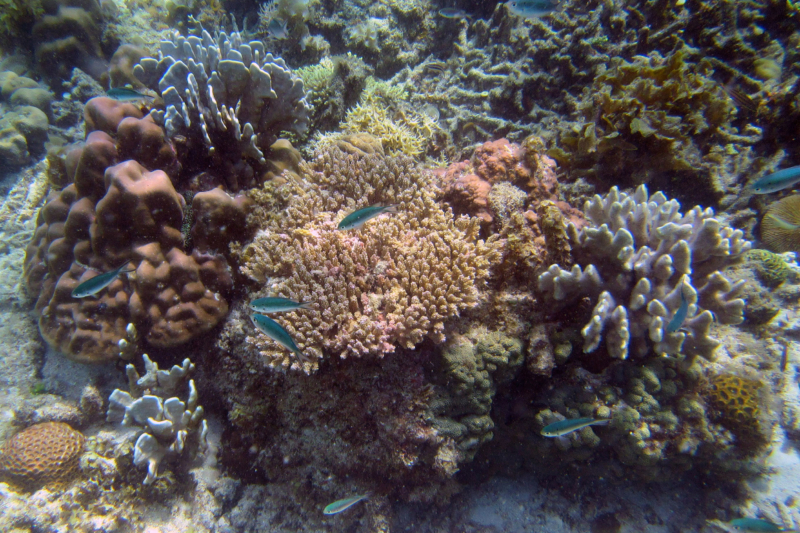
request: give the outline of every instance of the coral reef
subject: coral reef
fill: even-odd
[[[158,475],[159,466],[166,456],[184,456],[191,457],[205,450],[207,446],[206,440],[208,429],[202,406],[198,406],[198,397],[194,381],[187,378],[194,371],[194,366],[187,357],[180,366],[175,365],[169,371],[161,370],[145,353],[143,357],[146,373],[141,377],[131,363],[126,366],[130,392],[115,389],[110,396],[107,417],[108,422],[140,427],[143,431],[137,438],[134,449],[134,465],[147,467],[147,474],[143,482],[146,485],[153,483]],[[185,385],[188,390],[186,403],[175,396]]]
[[[19,169],[29,163],[32,157],[39,157],[45,152],[45,144],[48,140],[48,123],[53,114],[51,107],[53,96],[50,91],[42,87],[33,79],[18,75],[12,71],[2,71],[0,75],[0,94],[8,106],[0,120],[0,162],[3,172]]]
[[[256,173],[266,165],[265,154],[283,130],[302,135],[307,131],[310,111],[301,79],[291,72],[282,59],[266,54],[262,43],[257,41],[245,42],[239,33],[219,33],[215,39],[204,30],[201,37],[173,35],[170,40],[162,41],[158,60],[145,57],[134,69],[134,74],[146,86],[159,91],[166,107],[166,111],[154,110],[152,116],[158,124],[163,124],[169,138],[187,143],[185,150],[200,157],[197,167],[206,170],[206,153],[211,165],[222,171],[230,190],[237,190],[246,184],[258,181]]]
[[[274,365],[314,371],[324,356],[382,355],[394,351],[396,344],[411,348],[427,336],[439,343],[445,339],[445,321],[477,303],[478,292],[492,262],[499,256],[495,238],[487,242],[477,239],[478,221],[464,217],[454,219],[451,212],[435,203],[436,189],[430,175],[416,167],[410,159],[402,157],[391,158],[374,155],[348,155],[334,147],[321,152],[310,165],[303,166],[301,177],[284,185],[288,216],[267,222],[241,254],[243,259],[242,273],[258,283],[273,282],[267,290],[280,296],[313,303],[310,309],[284,314],[278,320],[295,339],[304,356],[300,361],[259,334],[247,339],[253,351],[268,358]],[[360,230],[345,232],[336,229],[336,222],[355,209],[378,203],[397,205],[397,214],[378,218]]]
[[[440,179],[444,192],[443,197],[452,207],[457,214],[466,214],[477,217],[482,221],[483,229],[500,235],[506,242],[504,258],[496,271],[504,283],[519,282],[526,286],[533,283],[542,270],[552,263],[571,264],[570,249],[565,231],[567,222],[571,221],[579,226],[584,222],[582,213],[560,199],[555,162],[543,153],[541,142],[535,138],[525,139],[522,146],[504,139],[488,142],[478,146],[470,160],[451,164]]]
[[[41,313],[40,328],[46,340],[75,359],[83,361],[107,361],[114,358],[118,340],[124,337],[126,324],[133,322],[142,333],[142,338],[153,346],[175,346],[211,329],[224,317],[228,309],[226,297],[232,286],[230,269],[224,256],[185,250],[182,229],[185,201],[175,190],[168,175],[160,170],[149,171],[133,159],[114,164],[124,153],[119,153],[112,137],[102,131],[92,131],[83,145],[75,149],[67,158],[67,173],[71,184],[58,193],[53,193],[39,215],[37,231],[27,250],[25,275],[28,289],[37,302],[36,307]],[[153,125],[149,118],[136,119],[135,107],[102,98],[90,101],[86,108],[87,128],[124,129],[125,121],[134,121],[147,131]],[[120,277],[96,297],[77,300],[70,295],[73,288],[96,274],[92,270],[104,272],[115,268],[129,260],[136,273],[128,278]],[[230,234],[225,226],[207,226],[215,217],[203,207],[216,205],[207,202],[202,206],[195,206],[196,217],[204,222],[204,239],[217,243]],[[159,154],[165,154],[163,134],[155,145],[136,145],[137,150],[150,149],[142,161],[163,162]]]
[[[695,183],[719,197],[732,191],[738,180],[748,170],[750,162],[750,147],[761,139],[760,130],[752,126],[741,132],[732,125],[735,108],[711,76],[713,65],[709,60],[689,61],[689,49],[679,49],[665,57],[654,51],[646,57],[639,56],[630,62],[617,58],[611,60],[606,71],[595,79],[577,110],[580,117],[577,124],[562,124],[558,147],[549,152],[575,177],[585,175],[604,183],[624,175],[633,186],[648,182],[655,187],[668,185],[669,180],[696,179]],[[633,151],[642,155],[631,157]]]
[[[29,427],[17,433],[6,442],[0,455],[0,476],[9,479],[27,489],[37,488],[45,484],[67,480],[77,473],[79,456],[83,450],[85,440],[83,435],[63,422],[43,422]]]
[[[775,252],[800,251],[800,230],[797,226],[800,222],[798,211],[800,207],[800,195],[789,195],[769,205],[761,221],[761,239],[765,247]]]
[[[554,312],[580,298],[598,296],[588,324],[582,330],[584,352],[592,352],[599,347],[605,330],[605,349],[610,356],[623,359],[631,353],[641,357],[653,352],[660,354],[682,354],[690,359],[698,355],[710,360],[719,342],[710,335],[710,327],[715,319],[724,324],[737,324],[743,320],[744,301],[736,297],[744,282],[730,283],[719,270],[750,248],[750,243],[743,239],[742,232],[723,225],[714,215],[713,210],[696,207],[685,214],[680,214],[680,204],[675,200],[669,200],[660,192],[650,196],[643,185],[632,195],[621,193],[615,186],[605,198],[597,195],[585,205],[584,211],[589,224],[579,231],[571,224],[568,230],[570,243],[577,264],[567,271],[554,264],[538,278],[539,289]],[[685,318],[677,330],[668,331],[667,326],[682,305],[688,306]]]
[[[350,109],[341,125],[341,132],[327,134],[315,133],[314,149],[319,149],[335,144],[345,136],[365,133],[377,138],[381,141],[384,152],[390,155],[404,154],[411,156],[429,155],[434,156],[440,153],[445,144],[446,133],[438,126],[435,118],[421,109],[416,109],[408,103],[408,95],[405,89],[387,84],[369,77],[358,104]]]

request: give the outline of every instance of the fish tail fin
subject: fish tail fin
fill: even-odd
[[[384,212],[392,213],[394,214],[398,212],[399,204],[391,204],[386,206],[386,211]]]
[[[312,302],[299,302],[298,308],[305,309],[311,309]]]
[[[607,418],[609,419],[599,419],[593,424],[596,425],[607,425],[614,419],[610,418]]]

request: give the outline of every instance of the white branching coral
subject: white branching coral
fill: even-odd
[[[260,284],[270,280],[272,285],[252,297],[273,294],[310,303],[310,309],[275,316],[299,346],[304,357],[298,358],[256,332],[246,340],[251,348],[268,359],[271,365],[313,372],[322,356],[379,356],[394,351],[396,343],[411,348],[427,336],[438,343],[445,339],[445,320],[478,303],[478,292],[499,254],[497,240],[478,240],[479,222],[466,217],[454,218],[451,211],[435,203],[435,188],[429,174],[416,167],[411,158],[348,155],[333,147],[302,168],[302,175],[284,185],[289,202],[283,217],[267,221],[252,243],[243,250],[243,273]],[[348,214],[360,208],[380,203],[396,205],[397,213],[373,219],[360,229],[345,231],[337,230],[337,223]]]
[[[538,285],[549,305],[558,310],[581,297],[598,297],[591,320],[582,330],[585,352],[593,352],[600,344],[604,333],[606,349],[611,356],[623,359],[631,352],[642,357],[652,349],[657,354],[684,354],[689,357],[700,356],[710,360],[719,342],[709,334],[715,316],[723,324],[737,324],[743,320],[744,300],[736,298],[744,282],[730,283],[719,270],[751,248],[741,231],[732,229],[715,218],[713,210],[695,207],[683,215],[677,200],[668,200],[660,191],[650,197],[645,186],[640,186],[633,195],[622,193],[615,186],[604,198],[597,195],[585,204],[584,212],[590,225],[580,230],[570,223],[568,233],[576,264],[568,271],[555,264],[539,277]],[[677,327],[667,328],[685,301],[688,306],[685,320]]]
[[[210,154],[233,158],[247,158],[262,165],[266,163],[264,153],[283,129],[302,134],[307,131],[310,111],[302,80],[291,71],[283,60],[265,52],[263,43],[257,41],[245,42],[237,31],[228,35],[223,32],[214,37],[204,30],[201,36],[184,37],[175,33],[170,40],[161,41],[158,59],[144,58],[134,69],[134,73],[146,86],[159,89],[167,111],[153,111],[154,120],[165,127],[170,138],[181,136],[202,138]]]
[[[198,394],[193,380],[188,380],[188,390],[186,403],[175,396],[195,367],[187,357],[180,366],[175,365],[168,371],[162,370],[144,354],[145,375],[140,377],[132,363],[126,366],[130,392],[115,389],[110,396],[107,417],[108,422],[119,422],[124,426],[137,426],[144,429],[135,442],[133,463],[137,466],[146,466],[148,471],[143,484],[151,484],[157,476],[160,462],[169,454],[181,455],[189,447],[194,452],[205,450],[208,428],[202,405],[198,405]]]

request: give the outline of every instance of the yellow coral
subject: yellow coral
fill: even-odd
[[[759,382],[734,375],[719,375],[712,378],[709,396],[711,402],[722,414],[725,420],[748,432],[758,427],[758,419],[760,414],[758,392],[761,387]]]
[[[356,356],[385,354],[394,351],[396,342],[410,348],[427,336],[437,342],[444,340],[444,322],[477,302],[479,286],[488,275],[489,265],[499,257],[496,241],[478,241],[479,225],[477,219],[455,218],[450,210],[434,202],[435,190],[430,175],[419,170],[408,157],[387,158],[377,155],[348,155],[334,147],[320,154],[312,165],[303,167],[302,176],[284,185],[292,192],[283,220],[267,220],[252,243],[243,252],[243,273],[261,284],[270,278],[275,283],[269,293],[312,303],[311,308],[275,317],[292,336],[305,356],[300,360],[261,335],[247,338],[251,347],[275,365],[313,372],[324,355]],[[380,202],[397,205],[397,214],[382,216],[353,231],[338,231],[336,225],[345,215],[357,209]]]

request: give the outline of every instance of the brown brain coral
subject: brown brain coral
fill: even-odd
[[[78,459],[83,449],[85,438],[80,432],[74,430],[67,424],[59,422],[44,422],[29,427],[16,434],[5,443],[0,456],[0,474],[25,487],[32,487],[57,481],[65,481],[77,471]]]
[[[430,174],[417,168],[410,158],[373,155],[348,155],[335,147],[322,152],[311,164],[303,167],[302,175],[284,185],[289,202],[284,217],[267,222],[244,252],[242,272],[260,284],[270,279],[274,285],[263,292],[313,303],[311,309],[279,315],[276,319],[288,330],[306,357],[299,361],[260,334],[247,338],[251,347],[276,365],[314,371],[323,355],[357,356],[393,353],[396,342],[410,348],[427,336],[437,342],[444,340],[445,320],[478,303],[478,289],[488,275],[490,265],[499,258],[497,241],[478,240],[479,220],[467,217],[454,218],[451,210],[436,203]],[[397,205],[397,213],[374,219],[358,230],[337,231],[337,223],[354,210],[379,203]]]

